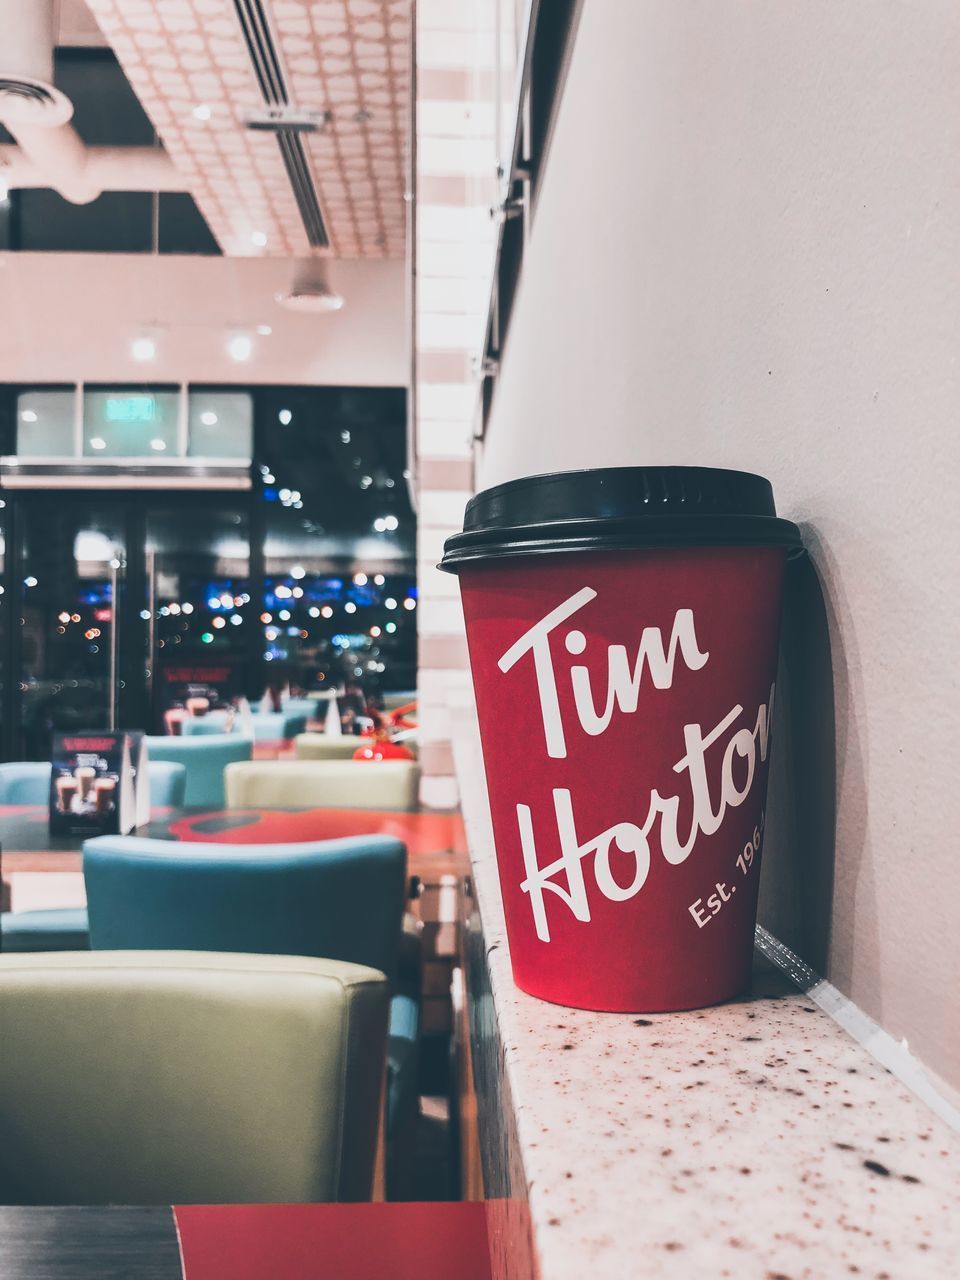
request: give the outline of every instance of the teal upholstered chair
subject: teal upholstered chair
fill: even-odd
[[[184,764],[178,762],[151,759],[148,763],[148,773],[150,788],[151,810],[184,806],[187,784],[187,770]]]
[[[231,733],[252,732],[254,742],[271,742],[291,739],[305,730],[308,716],[304,713],[295,714],[285,712],[253,714],[245,724],[238,716],[232,722]],[[187,737],[216,735],[224,733],[228,724],[227,713],[212,712],[200,717],[192,717],[183,721],[182,734]]]
[[[83,851],[92,949],[206,950],[318,956],[367,965],[382,972],[396,985],[406,891],[406,847],[391,837],[373,836],[310,843],[267,845],[192,844],[139,838],[106,836],[86,841]],[[391,1003],[388,1049],[388,1168],[391,1184],[400,1181],[415,1127],[418,1105],[419,1006],[415,998],[395,991]]]
[[[369,1199],[372,1193],[387,1023],[388,987],[383,975],[367,967],[307,957],[142,951],[0,956],[0,1200],[6,1205],[67,1204],[287,1203]]]
[[[251,759],[253,744],[251,740],[238,734],[219,734],[209,737],[157,736],[146,739],[151,766],[154,761],[171,761],[185,765],[187,770],[186,792],[183,803],[188,806],[204,806],[213,809],[223,808],[225,802],[224,771],[227,764]]]
[[[53,951],[81,951],[89,949],[88,917],[86,908],[78,907],[0,913],[0,953],[29,953]]]
[[[51,764],[47,762],[31,762],[0,763],[0,805],[47,805],[49,797],[51,784]]]
[[[51,779],[51,765],[46,762],[17,762],[0,765],[0,804],[19,805],[46,805],[49,799]],[[186,781],[186,769],[180,764],[150,761],[151,807],[175,807],[183,804]]]
[[[89,948],[88,921],[86,908],[60,908],[0,914],[0,951],[18,953],[44,951],[85,950]],[[184,801],[187,771],[184,765],[175,762],[149,761],[151,809],[181,806]],[[46,780],[42,803],[46,804],[49,781],[50,766],[44,765]]]

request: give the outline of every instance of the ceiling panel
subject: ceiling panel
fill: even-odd
[[[275,135],[245,128],[244,114],[265,108],[234,0],[86,0],[133,87],[225,253],[234,256],[306,255],[310,247]],[[294,108],[332,113],[324,132],[300,135],[319,198],[333,256],[349,258],[403,257],[405,244],[405,149],[409,106],[410,0],[263,0]],[[209,108],[209,119],[197,119],[196,107]]]

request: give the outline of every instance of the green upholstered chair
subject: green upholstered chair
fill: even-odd
[[[377,762],[298,760],[254,761],[228,765],[225,774],[227,808],[260,807],[299,808],[333,807],[414,811],[418,804],[419,767],[416,761],[394,760]]]
[[[392,986],[387,1062],[387,1133],[390,1182],[405,1178],[418,1114],[419,1000],[411,996],[400,971],[407,937],[401,926],[406,892],[406,847],[395,838],[376,835],[318,842],[271,845],[184,843],[134,837],[107,836],[88,840],[83,849],[92,949],[203,950],[320,956],[366,965],[385,973]],[[419,938],[415,938],[416,965],[419,970]]]
[[[222,808],[225,802],[224,769],[230,762],[251,761],[253,746],[252,739],[236,734],[218,734],[210,737],[152,736],[146,739],[151,766],[154,761],[172,761],[185,765],[187,770],[186,792],[183,803],[188,806],[204,806],[213,809]]]
[[[7,1204],[127,1204],[311,1202],[370,1199],[383,1078],[389,988],[382,974],[362,966],[300,957],[145,951],[0,956],[0,1202]]]
[[[334,736],[315,732],[307,732],[297,736],[294,741],[295,757],[300,760],[352,760],[354,754],[363,744],[363,739],[353,735]]]
[[[352,760],[355,752],[369,743],[369,739],[351,735],[334,736],[319,732],[309,732],[298,735],[294,740],[295,758],[303,760]],[[404,745],[414,757],[418,756],[417,742],[411,737],[407,737],[402,740]]]

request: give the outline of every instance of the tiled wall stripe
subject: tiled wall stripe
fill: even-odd
[[[496,154],[493,85],[495,0],[418,0],[416,27],[417,56],[416,289],[417,403],[416,433],[419,503],[420,659],[419,692],[423,747],[421,797],[423,805],[445,807],[458,802],[450,740],[449,704],[470,686],[457,581],[435,570],[446,537],[461,527],[464,507],[473,490],[473,434],[478,405],[476,370],[485,323],[495,230],[489,211],[496,198]]]

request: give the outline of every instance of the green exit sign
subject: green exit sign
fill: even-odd
[[[144,395],[121,397],[108,397],[106,401],[106,419],[111,422],[132,423],[153,423],[157,417],[157,404],[154,396]]]

